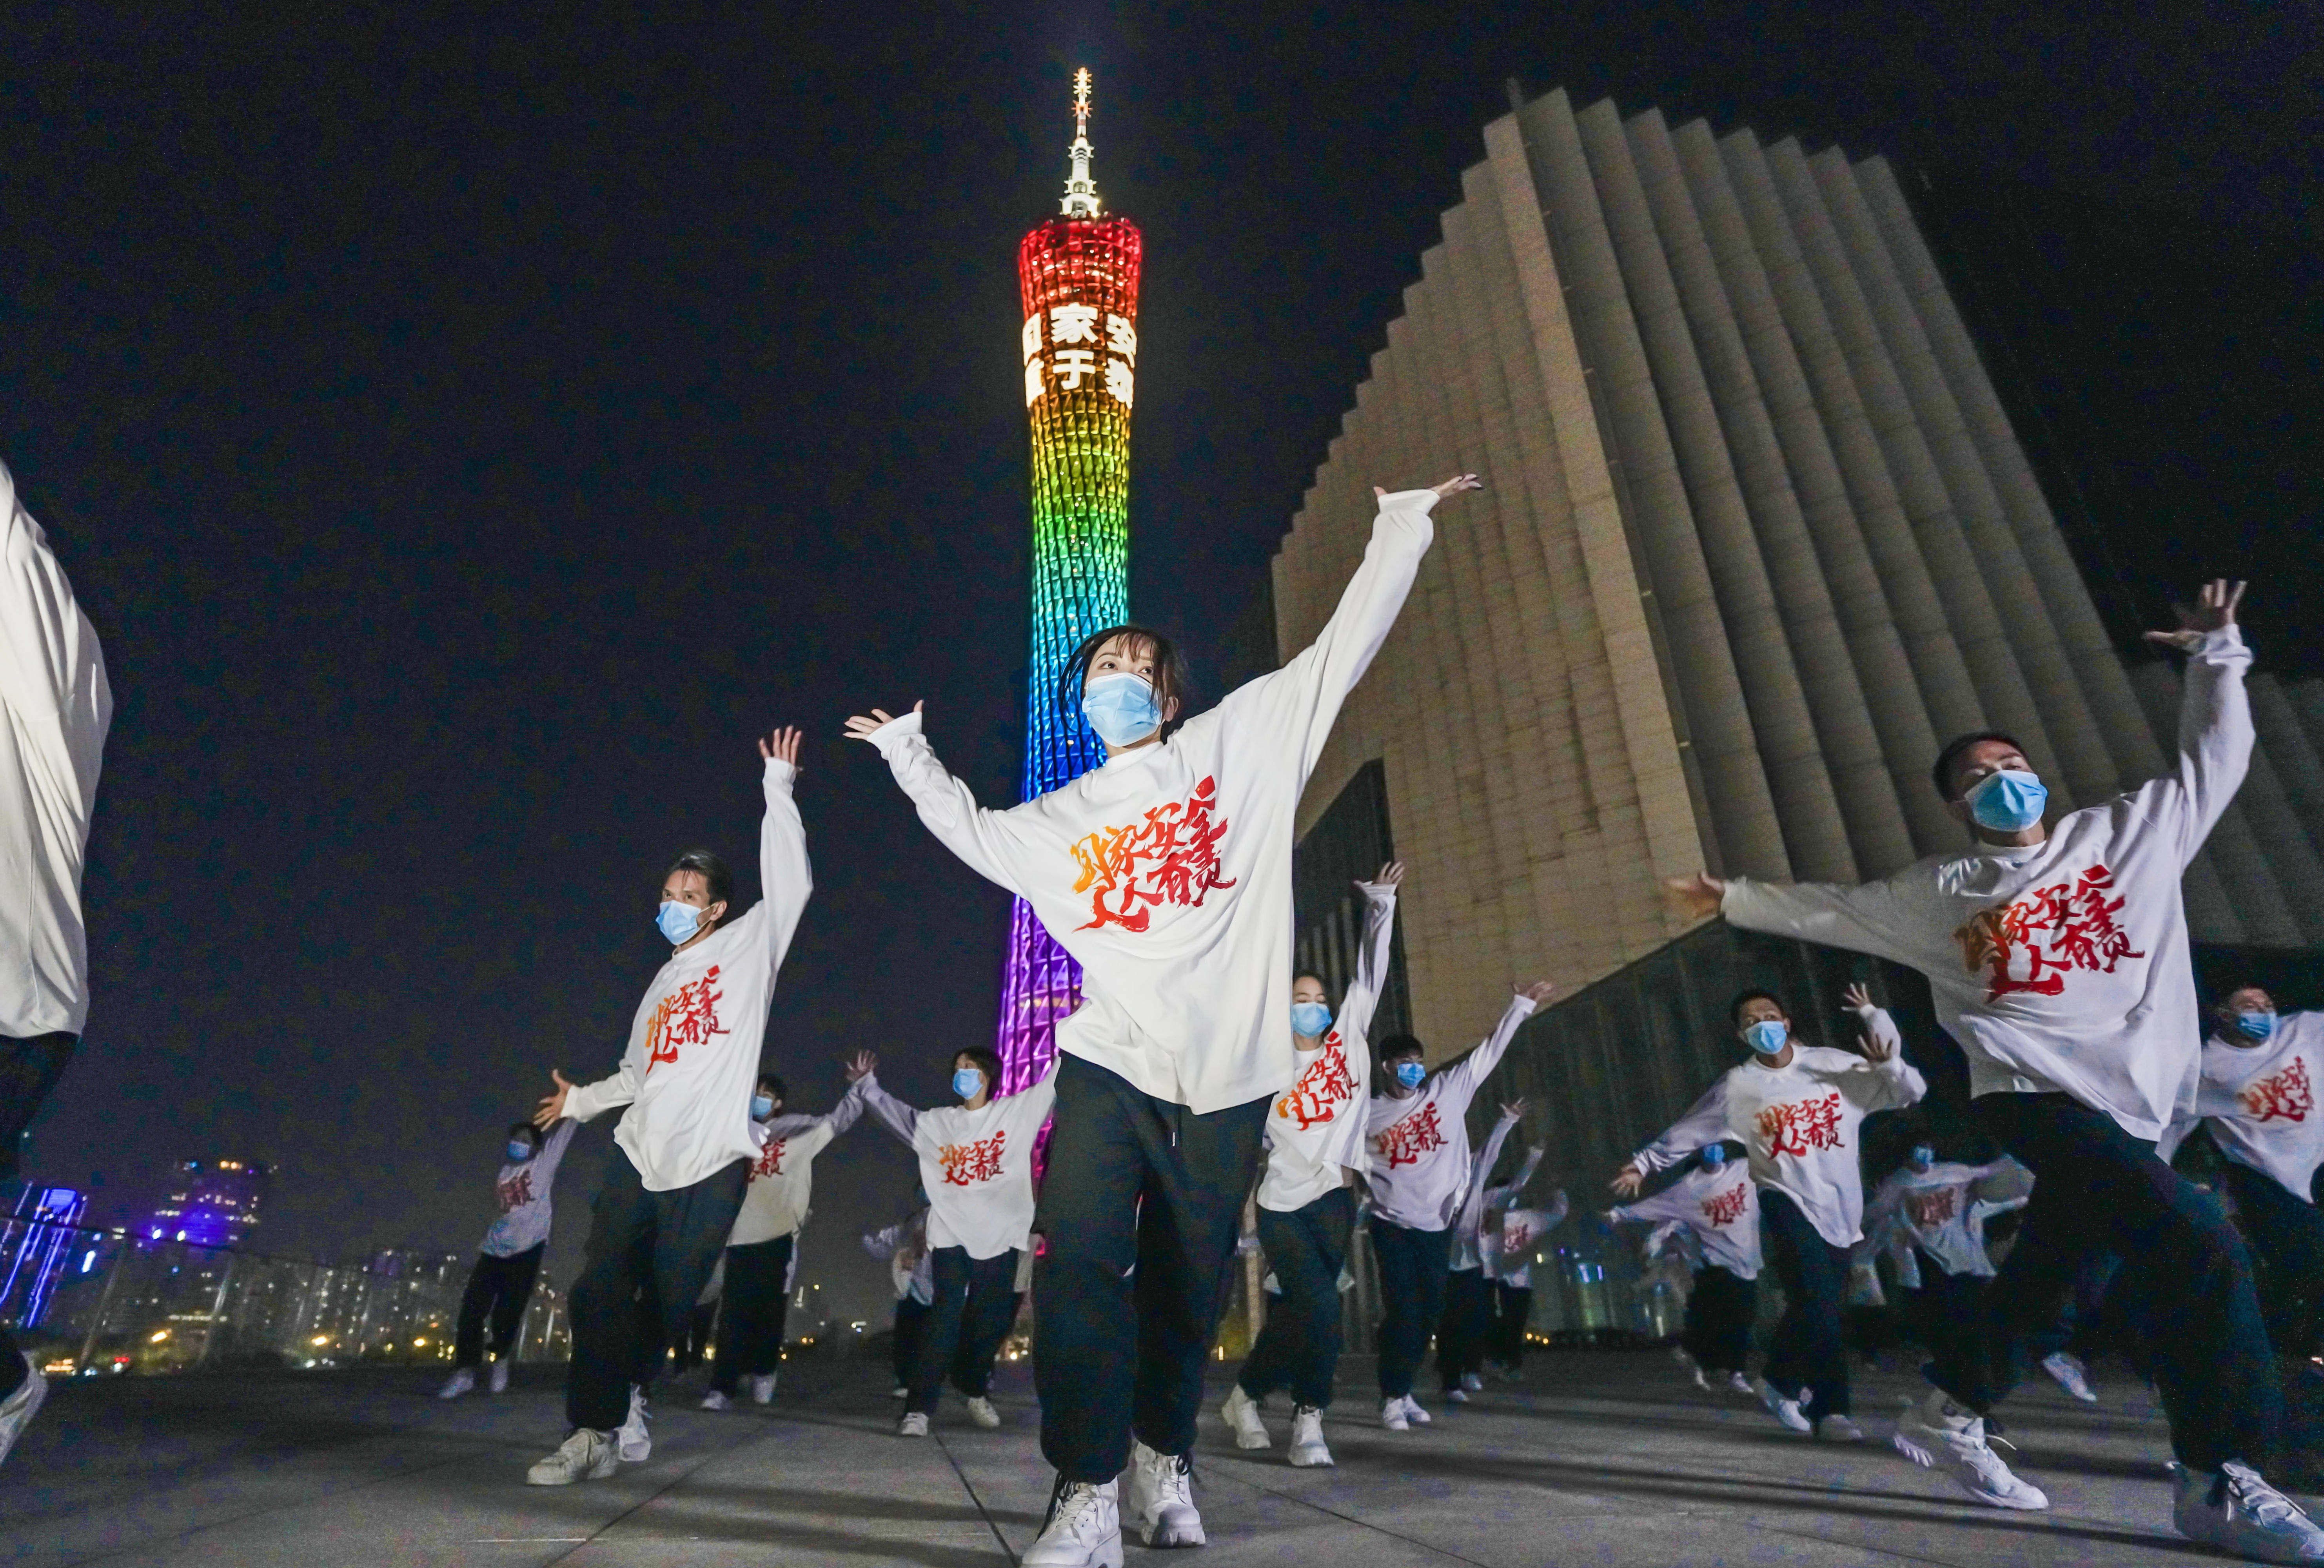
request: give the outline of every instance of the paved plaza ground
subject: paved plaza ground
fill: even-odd
[[[0,1564],[198,1563],[230,1568],[365,1568],[374,1564],[592,1565],[914,1564],[940,1568],[1011,1563],[1038,1530],[1048,1490],[1027,1372],[1009,1366],[996,1392],[1005,1425],[982,1432],[948,1403],[931,1442],[902,1442],[880,1364],[862,1360],[799,1365],[769,1409],[709,1415],[680,1387],[658,1398],[653,1457],[611,1480],[560,1490],[526,1488],[523,1471],[561,1436],[555,1369],[525,1367],[510,1395],[444,1404],[429,1397],[435,1379],[407,1372],[223,1375],[81,1383],[60,1388],[0,1474]],[[1213,1407],[1204,1416],[1196,1490],[1211,1538],[1205,1565],[1646,1564],[2126,1563],[2219,1562],[2171,1534],[2164,1431],[2144,1390],[2116,1372],[2097,1407],[2076,1407],[2044,1383],[2012,1404],[2008,1434],[2054,1506],[2046,1515],[2011,1515],[1973,1506],[1885,1446],[1891,1416],[1910,1386],[1901,1374],[1868,1376],[1856,1399],[1875,1442],[1859,1450],[1817,1446],[1782,1432],[1752,1403],[1693,1391],[1662,1351],[1537,1353],[1523,1385],[1437,1412],[1434,1427],[1399,1435],[1376,1425],[1368,1360],[1351,1358],[1327,1433],[1341,1462],[1335,1470],[1294,1471],[1282,1461],[1283,1401],[1269,1413],[1279,1447],[1258,1455],[1236,1452]],[[1129,1563],[1165,1561],[1130,1542]]]

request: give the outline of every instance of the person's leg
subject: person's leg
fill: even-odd
[[[734,1366],[731,1375],[726,1370],[727,1351],[722,1349],[719,1358],[720,1377],[761,1377],[778,1372],[781,1357],[788,1302],[785,1287],[796,1245],[796,1235],[788,1234],[728,1250],[724,1311],[737,1319],[732,1340]]]
[[[30,1369],[18,1344],[8,1333],[5,1324],[0,1324],[0,1403],[17,1393],[30,1379]]]
[[[908,1380],[907,1413],[932,1414],[939,1404],[944,1379],[955,1355],[970,1294],[973,1267],[964,1247],[952,1246],[933,1249],[930,1254],[933,1298],[920,1325],[911,1374]]]
[[[1379,1387],[1384,1401],[1408,1397],[1425,1339],[1425,1319],[1422,1315],[1423,1286],[1420,1277],[1428,1251],[1420,1241],[1426,1233],[1411,1231],[1374,1215],[1370,1222],[1370,1234],[1380,1282],[1381,1318],[1377,1335]]]
[[[517,1254],[497,1260],[498,1288],[491,1314],[491,1353],[495,1360],[513,1354],[525,1312],[532,1294],[546,1246],[545,1241]]]
[[[1283,1294],[1270,1303],[1260,1333],[1238,1373],[1237,1384],[1254,1400],[1263,1400],[1270,1392],[1291,1382],[1303,1351],[1302,1336],[1308,1317],[1296,1307],[1296,1281],[1303,1280],[1313,1265],[1313,1244],[1300,1213],[1278,1212],[1261,1207],[1257,1212],[1257,1232],[1267,1266],[1274,1274]]]
[[[611,1155],[604,1183],[594,1203],[584,1264],[567,1299],[572,1346],[567,1388],[567,1419],[573,1427],[611,1432],[627,1418],[632,1374],[639,1356],[637,1296],[641,1287],[650,1288],[656,1208],[628,1156],[617,1145]]]
[[[2280,1358],[2304,1361],[2314,1351],[2316,1305],[2320,1286],[2324,1286],[2324,1214],[2265,1174],[2231,1162],[2224,1167],[2224,1184],[2244,1219],[2249,1247],[2267,1276],[2260,1299],[2272,1348]]]
[[[475,1369],[482,1364],[484,1352],[485,1325],[502,1287],[502,1260],[490,1253],[478,1253],[464,1290],[456,1326],[456,1369]]]
[[[921,1331],[928,1310],[926,1305],[908,1296],[898,1298],[895,1306],[891,1350],[891,1364],[896,1388],[908,1388],[915,1365]]]
[[[1343,1187],[1313,1202],[1302,1211],[1303,1228],[1309,1239],[1313,1261],[1304,1273],[1297,1303],[1292,1309],[1303,1322],[1296,1340],[1301,1350],[1290,1381],[1295,1404],[1322,1410],[1331,1404],[1342,1337],[1342,1308],[1338,1286],[1352,1235],[1355,1206],[1352,1194]],[[1292,1305],[1291,1288],[1286,1281],[1286,1305]]]
[[[15,1176],[21,1136],[62,1075],[79,1037],[63,1031],[32,1037],[0,1036],[0,1182]],[[8,1357],[14,1369],[14,1387],[25,1381],[20,1353]],[[11,1375],[7,1368],[0,1366],[0,1385],[5,1385]]]
[[[1495,1354],[1500,1364],[1512,1374],[1521,1371],[1530,1320],[1531,1287],[1497,1283],[1495,1287],[1497,1313]]]
[[[1786,1398],[1798,1399],[1803,1388],[1811,1392],[1803,1409],[1811,1421],[1851,1412],[1849,1383],[1841,1323],[1847,1269],[1847,1250],[1830,1245],[1786,1194],[1773,1189],[1761,1190],[1761,1236],[1767,1259],[1785,1292],[1785,1309],[1773,1338],[1764,1375],[1768,1384]]]
[[[1439,1315],[1435,1360],[1441,1386],[1447,1393],[1460,1388],[1462,1376],[1472,1370],[1484,1294],[1483,1276],[1479,1268],[1447,1271],[1444,1287],[1443,1307]]]
[[[715,1272],[747,1187],[749,1162],[740,1160],[686,1187],[653,1194],[657,1216],[652,1258],[652,1287],[659,1303],[664,1338],[673,1344],[688,1333],[696,1305]],[[651,1381],[648,1377],[636,1379],[641,1384]]]
[[[1712,1337],[1719,1370],[1733,1372],[1747,1372],[1757,1316],[1757,1279],[1743,1279],[1723,1268],[1717,1269],[1720,1280],[1718,1314]]]
[[[967,1302],[952,1370],[953,1385],[964,1397],[980,1398],[988,1395],[997,1357],[1014,1324],[1018,1304],[1013,1287],[1019,1261],[1019,1252],[1014,1248],[993,1258],[972,1261]]]

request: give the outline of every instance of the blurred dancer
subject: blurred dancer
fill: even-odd
[[[505,1391],[525,1308],[530,1301],[552,1225],[552,1188],[561,1159],[579,1124],[568,1118],[556,1122],[546,1133],[528,1121],[515,1121],[508,1128],[494,1193],[501,1212],[482,1243],[461,1301],[456,1334],[456,1371],[439,1392],[439,1398],[455,1399],[473,1389],[485,1353],[485,1325],[490,1318],[492,1362],[488,1387],[494,1395]]]
[[[1607,1223],[1645,1222],[1682,1228],[1697,1256],[1689,1291],[1680,1347],[1692,1365],[1695,1386],[1710,1390],[1716,1384],[1745,1396],[1756,1396],[1748,1364],[1757,1306],[1756,1282],[1762,1266],[1759,1227],[1759,1191],[1748,1168],[1730,1162],[1725,1141],[1704,1144],[1692,1170],[1655,1194],[1605,1212]]]
[[[1509,1181],[1484,1190],[1483,1216],[1478,1237],[1483,1273],[1490,1292],[1489,1324],[1484,1346],[1489,1364],[1502,1381],[1516,1381],[1521,1376],[1532,1296],[1530,1278],[1534,1247],[1563,1220],[1568,1211],[1568,1194],[1560,1190],[1547,1209],[1524,1209],[1514,1206],[1524,1187],[1529,1183],[1545,1151],[1541,1146],[1528,1147],[1526,1159]]]
[[[868,1253],[890,1263],[895,1303],[891,1344],[891,1362],[895,1385],[890,1397],[907,1399],[920,1334],[934,1296],[933,1268],[927,1241],[927,1223],[930,1211],[925,1202],[902,1222],[861,1239]]]
[[[1448,1403],[1468,1403],[1469,1394],[1481,1390],[1481,1372],[1492,1314],[1491,1280],[1481,1240],[1486,1180],[1508,1135],[1520,1124],[1525,1102],[1504,1102],[1495,1127],[1473,1162],[1460,1208],[1449,1230],[1451,1238],[1444,1305],[1436,1334],[1436,1360],[1441,1388]],[[1532,1164],[1537,1164],[1541,1150],[1532,1150]]]
[[[1866,1206],[1859,1255],[1867,1260],[1883,1254],[1890,1258],[1904,1301],[1898,1305],[1902,1325],[1922,1344],[1935,1352],[1979,1319],[1986,1284],[1997,1272],[1987,1250],[1983,1231],[1987,1218],[2025,1206],[2026,1197],[1991,1202],[1978,1196],[1979,1186],[2015,1164],[2007,1160],[1979,1166],[1937,1161],[1933,1147],[1923,1143],[1913,1148],[1905,1165],[1886,1176]]]

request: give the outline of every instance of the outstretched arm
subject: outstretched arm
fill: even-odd
[[[1731,925],[1870,954],[1909,964],[1914,962],[1916,932],[1902,880],[1913,874],[1909,870],[1891,879],[1855,886],[1819,883],[1774,883],[1739,877],[1720,880],[1703,873],[1665,880],[1665,888],[1672,901],[1691,917],[1701,918],[1721,913]]]
[[[867,1108],[874,1119],[908,1147],[916,1147],[916,1133],[919,1111],[891,1096],[878,1084],[875,1074],[876,1057],[867,1052],[859,1052],[847,1065],[845,1071],[851,1084],[847,1098],[858,1102],[857,1117]]]
[[[1344,1038],[1368,1034],[1390,963],[1397,896],[1406,871],[1401,862],[1391,862],[1383,865],[1372,881],[1355,884],[1364,901],[1363,931],[1356,972],[1342,1000],[1338,1020]]]
[[[1728,1138],[1727,1079],[1723,1074],[1687,1111],[1654,1140],[1635,1153],[1614,1180],[1614,1189],[1624,1195],[1635,1195],[1646,1173],[1669,1167],[1710,1143]]]
[[[798,727],[779,728],[757,743],[761,757],[764,800],[760,850],[762,901],[767,923],[765,936],[770,972],[779,972],[812,890],[812,874],[802,819],[793,796],[803,732]]]
[[[1555,994],[1555,984],[1544,981],[1521,990],[1513,997],[1491,1035],[1444,1073],[1443,1096],[1447,1111],[1462,1115],[1482,1083],[1497,1067],[1517,1030],[1544,1004]]]
[[[1859,1052],[1872,1066],[1868,1084],[1854,1092],[1867,1111],[1906,1107],[1916,1102],[1926,1094],[1926,1081],[1903,1056],[1901,1035],[1889,1013],[1873,1004],[1864,985],[1852,985],[1847,993],[1850,1010],[1858,1015],[1862,1030],[1858,1042]]]
[[[966,785],[951,775],[935,755],[923,730],[925,702],[916,702],[911,711],[893,717],[879,707],[846,721],[845,737],[872,744],[888,763],[898,784],[911,799],[923,824],[949,850],[978,874],[1022,897],[1024,890],[1014,869],[1020,846],[1005,814],[982,808]]]
[[[2160,815],[2167,812],[2178,818],[2181,862],[2191,860],[2236,794],[2248,770],[2255,736],[2244,678],[2252,658],[2241,637],[2236,615],[2246,585],[2220,578],[2204,586],[2196,606],[2181,608],[2181,629],[2173,632],[2146,632],[2147,641],[2187,653],[2178,738],[2179,756],[2173,774],[2141,789],[2138,798]]]

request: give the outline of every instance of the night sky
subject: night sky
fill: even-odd
[[[748,862],[759,811],[753,733],[796,721],[812,736],[800,792],[819,882],[779,987],[769,1038],[805,1110],[838,1095],[842,1054],[868,1047],[905,1098],[936,1101],[954,1047],[991,1039],[1005,901],[927,837],[872,754],[837,739],[847,713],[927,697],[938,752],[992,804],[1013,798],[1027,630],[1026,438],[1016,349],[1018,236],[1057,208],[1073,65],[1096,70],[1099,189],[1148,236],[1132,487],[1133,610],[1189,640],[1198,668],[1247,602],[1503,93],[1504,78],[1782,134],[2310,238],[2319,232],[2314,9],[2147,6],[2137,27],[2076,7],[1897,5],[1884,4],[1206,7],[765,7],[746,19],[655,8],[334,6],[281,29],[243,6],[6,5],[0,101],[0,449],[99,628],[117,699],[87,876],[96,997],[81,1053],[34,1130],[28,1176],[97,1185],[97,1214],[124,1216],[179,1158],[239,1155],[281,1167],[257,1250],[339,1257],[396,1242],[471,1249],[486,1226],[502,1124],[532,1107],[554,1063],[576,1077],[609,1072],[662,945],[650,924],[661,866],[696,843]],[[869,1122],[821,1158],[803,1271],[854,1315],[885,1314],[885,1274],[853,1242],[908,1203],[908,1154]],[[586,1129],[565,1173],[550,1277],[570,1281],[612,1122]]]

